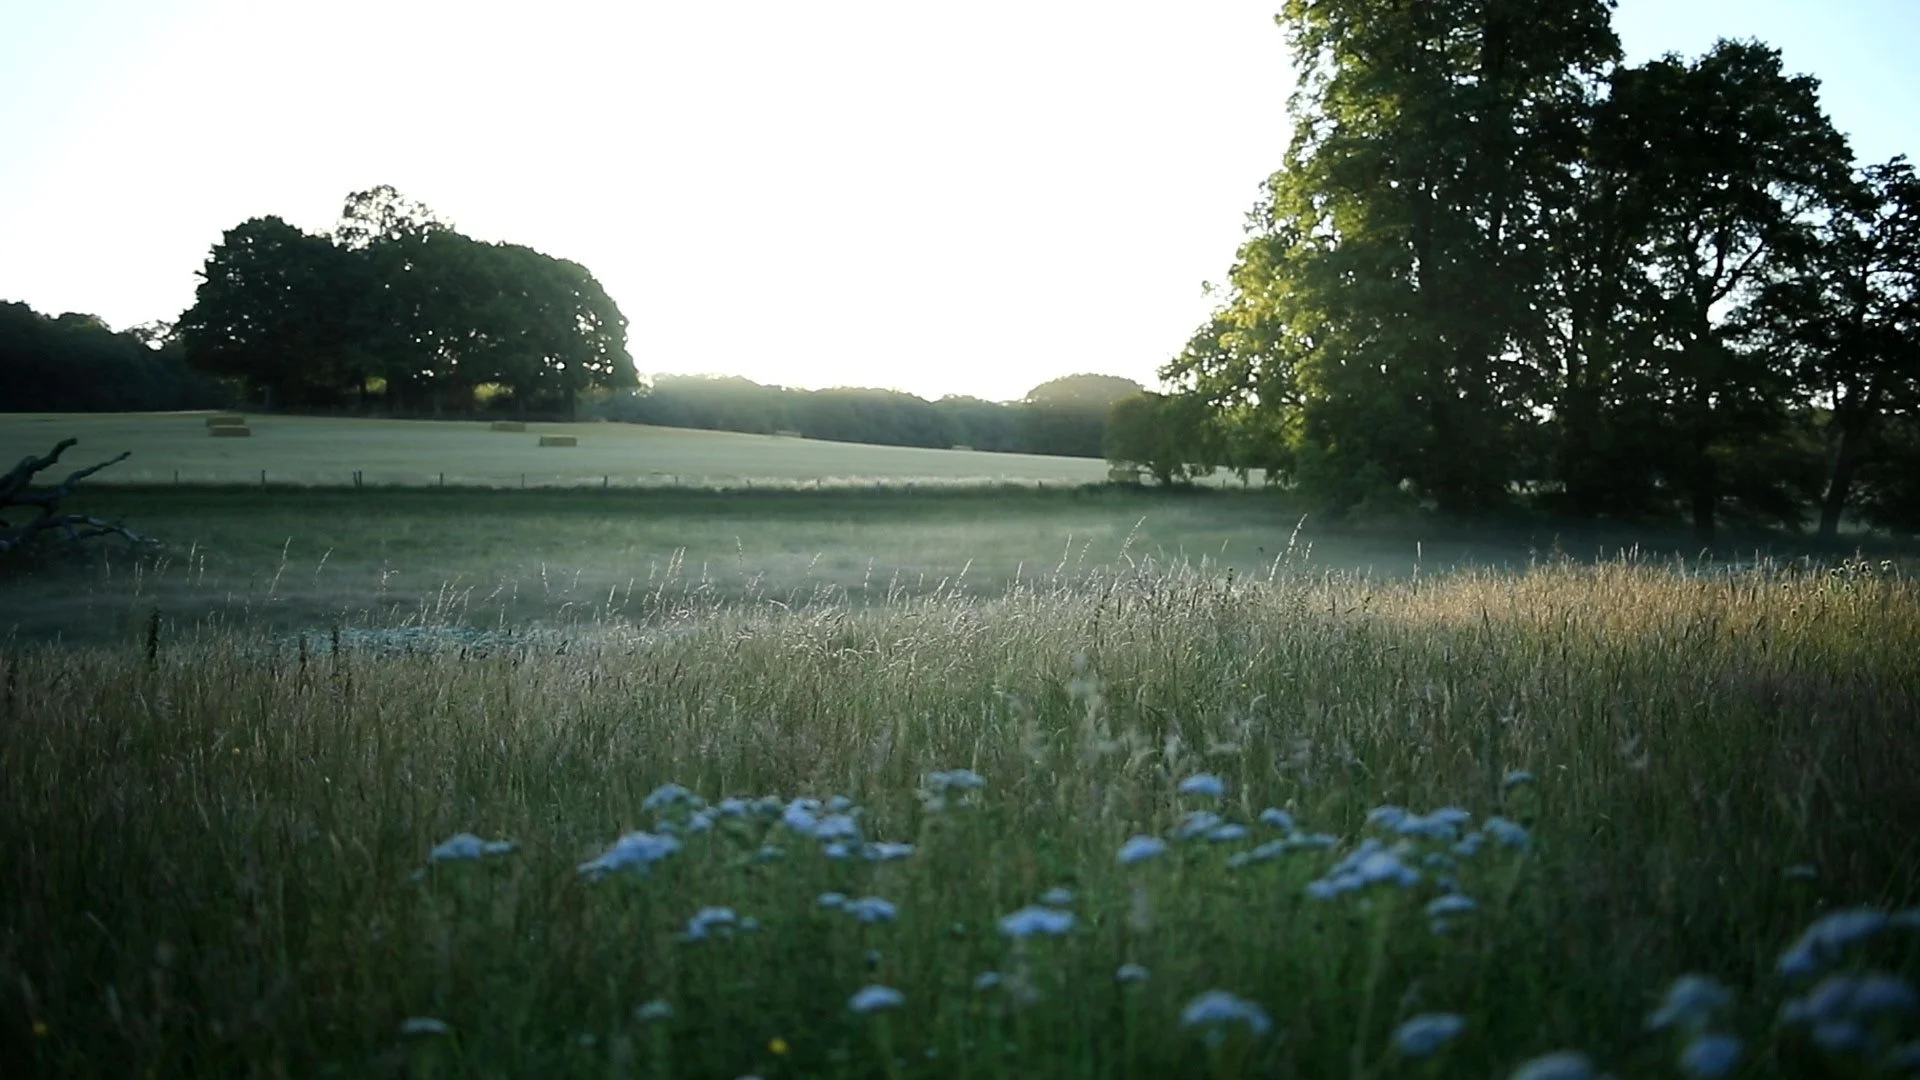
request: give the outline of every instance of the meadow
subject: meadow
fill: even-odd
[[[173,486],[103,485],[86,504],[170,540],[165,553],[46,560],[0,580],[0,1076],[1384,1077],[1907,1076],[1920,1071],[1920,743],[1920,585],[1895,561],[1683,560],[1612,536],[1434,529],[1392,534],[1321,528],[1278,495],[1001,488],[615,491]]]

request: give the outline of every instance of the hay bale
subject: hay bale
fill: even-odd
[[[208,428],[223,426],[245,426],[246,420],[244,416],[237,414],[216,414],[205,417],[205,424]]]
[[[540,435],[539,440],[539,447],[573,447],[577,445],[577,437],[570,435]]]
[[[216,426],[212,426],[207,429],[209,435],[215,437],[231,438],[238,437],[242,438],[251,436],[251,428],[243,424],[224,424]]]
[[[491,425],[491,430],[497,432],[503,432],[522,433],[526,431],[526,423],[519,421],[493,421]]]

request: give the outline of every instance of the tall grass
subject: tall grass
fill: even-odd
[[[1702,576],[1615,563],[1377,583],[1342,576],[1250,582],[1147,567],[1051,591],[923,595],[876,607],[705,602],[695,590],[656,619],[510,646],[387,649],[223,633],[120,649],[18,651],[0,677],[0,1071],[7,1075],[1502,1076],[1530,1056],[1575,1048],[1618,1076],[1678,1075],[1679,1038],[1644,1026],[1674,976],[1695,971],[1734,989],[1712,1029],[1741,1038],[1750,1076],[1864,1075],[1876,1057],[1829,1052],[1779,1010],[1809,984],[1779,974],[1776,959],[1816,915],[1858,905],[1895,909],[1916,903],[1920,586],[1880,567]],[[862,840],[913,843],[910,857],[876,862],[794,829],[790,808],[826,817],[845,798]],[[1382,806],[1462,808],[1489,831],[1470,856],[1443,835],[1405,836]],[[677,836],[680,848],[643,873],[578,870],[632,829]],[[1914,974],[1920,934],[1896,928],[1824,960]],[[1359,849],[1418,875],[1316,898],[1308,890]],[[1423,1059],[1393,1044],[1396,1025],[1425,1012],[1459,1014],[1465,1028]],[[1213,989],[1259,1006],[1272,1026],[1182,1024],[1183,1010]],[[1062,887],[1065,933],[1011,937],[999,921]],[[515,844],[511,853],[433,862],[435,845],[465,831]],[[888,899],[898,918],[863,924],[828,894]],[[1873,1021],[1876,1055],[1920,1031],[1897,1011]],[[1115,856],[1133,835],[1167,838],[1167,854],[1129,866]],[[849,1001],[869,984],[900,991],[901,1007],[862,1014]],[[1451,888],[1477,905],[1436,927],[1424,907]],[[975,769],[985,787],[941,794],[935,772]],[[710,905],[736,916],[695,941],[688,921]],[[1196,773],[1220,778],[1223,798],[1178,791]],[[1201,810],[1251,831],[1202,832]],[[1294,842],[1283,839],[1269,806],[1298,821]],[[704,802],[649,795],[673,781]],[[719,812],[722,798],[780,800]]]

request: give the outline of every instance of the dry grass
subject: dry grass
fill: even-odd
[[[1642,1024],[1672,977],[1697,970],[1737,991],[1712,1026],[1745,1039],[1751,1076],[1862,1075],[1858,1063],[1821,1052],[1779,1009],[1808,984],[1776,975],[1774,957],[1821,911],[1916,903],[1919,588],[1890,568],[1856,563],[1819,575],[1550,564],[1524,574],[1466,573],[1392,583],[1281,572],[1269,584],[1173,570],[1125,570],[985,597],[948,589],[879,606],[716,598],[696,580],[660,583],[645,620],[608,619],[555,638],[397,646],[220,632],[101,650],[25,650],[6,658],[0,750],[0,1067],[9,1075],[292,1075],[1271,1076],[1504,1075],[1527,1056],[1571,1046],[1619,1076],[1676,1075],[1677,1041]],[[1427,863],[1446,843],[1411,840],[1419,881],[1314,901],[1305,890],[1364,836],[1394,836],[1365,819],[1378,803],[1504,815],[1531,828],[1531,844]],[[696,831],[690,804],[644,805],[669,780],[705,796],[848,796],[865,839],[916,843],[904,862],[834,861],[818,842],[751,813]],[[1114,854],[1131,833],[1169,835],[1197,808],[1267,831],[1124,868]],[[685,847],[651,872],[594,881],[573,869],[628,829],[678,829]],[[1209,1044],[1179,1021],[1185,1003],[1216,988],[1262,1004],[1275,1031]],[[1071,888],[1075,925],[1060,939],[1010,940],[996,922],[1057,885]],[[1278,833],[1253,819],[1269,805],[1341,840],[1235,869],[1229,858]],[[1461,1014],[1467,1031],[1427,1064],[1391,1049],[1393,1025],[1430,1010]],[[1920,936],[1892,931],[1846,952],[1844,962],[1913,976]],[[516,841],[516,852],[477,863],[428,862],[433,845],[462,830]],[[978,800],[940,810],[916,797],[932,772],[959,766],[986,778]],[[815,902],[827,890],[894,900],[898,921],[866,927]],[[1441,936],[1421,912],[1449,874],[1481,907]],[[690,916],[725,904],[760,928],[709,941],[683,941]],[[862,1017],[846,1004],[868,982],[902,990],[902,1010]],[[1223,801],[1177,795],[1177,782],[1202,771],[1225,780]],[[1916,1035],[1910,1016],[1889,1015],[1873,1032],[1887,1044]],[[408,1017],[441,1020],[451,1035],[402,1037]],[[1151,969],[1147,983],[1116,982],[1122,961]]]

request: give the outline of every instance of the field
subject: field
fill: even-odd
[[[1644,536],[1418,529],[1390,535],[1324,529],[1269,494],[1014,489],[530,490],[177,486],[170,480],[88,494],[85,505],[170,540],[166,554],[45,560],[0,583],[0,1076],[1374,1077],[1911,1075],[1920,1033],[1911,980],[1920,973],[1919,585],[1894,561],[1682,563]]]
[[[710,487],[981,483],[1066,485],[1105,481],[1108,466],[1103,461],[1029,455],[859,445],[794,438],[603,423],[530,423],[525,432],[494,432],[487,423],[248,416],[253,435],[244,439],[210,439],[202,414],[0,414],[0,462],[45,452],[62,437],[79,438],[72,460],[90,463],[130,449],[134,457],[99,476],[97,483],[257,484],[264,469],[269,485],[350,485],[357,470],[366,485],[515,487],[586,486]],[[539,447],[541,434],[577,436],[575,447]]]

